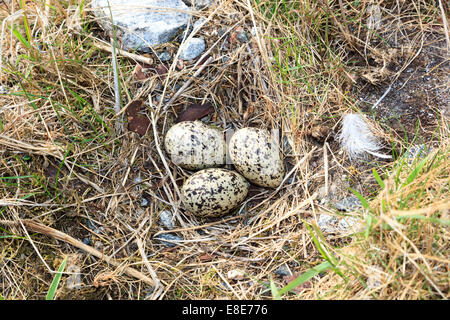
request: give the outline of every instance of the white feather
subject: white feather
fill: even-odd
[[[380,154],[378,151],[382,148],[378,141],[361,115],[357,114],[348,114],[343,117],[342,128],[338,138],[342,148],[346,150],[351,160],[361,158],[366,158],[368,153],[381,158],[392,158],[388,155]]]

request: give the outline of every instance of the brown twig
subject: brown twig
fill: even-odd
[[[199,75],[214,59],[211,55],[206,61],[194,74],[174,95],[167,103],[164,108],[164,110],[167,110],[170,106],[186,89],[193,81],[193,79]]]
[[[76,247],[100,259],[105,261],[110,264],[117,267],[122,267],[122,263],[119,262],[105,255],[99,251],[68,235],[62,232],[50,227],[44,225],[35,221],[28,219],[19,220],[27,230],[47,235],[47,236],[63,241]],[[130,276],[140,280],[151,286],[155,286],[155,282],[151,279],[142,273],[130,267],[124,266],[123,270],[126,274]],[[20,226],[19,221],[0,220],[0,225],[15,226]]]
[[[149,65],[153,64],[153,59],[148,57],[146,57],[132,53],[130,53],[121,49],[115,47],[115,51],[122,56],[134,60],[138,62],[144,63]],[[96,47],[104,51],[106,51],[110,53],[113,51],[110,45],[105,43],[105,44],[99,40],[94,38],[93,42]]]

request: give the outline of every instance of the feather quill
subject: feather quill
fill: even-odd
[[[342,148],[346,150],[351,160],[366,158],[367,154],[386,159],[391,158],[391,156],[379,153],[379,151],[382,147],[375,136],[371,131],[368,125],[360,114],[348,114],[343,117],[342,128],[337,138],[340,143]]]

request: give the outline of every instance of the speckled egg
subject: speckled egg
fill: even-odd
[[[187,179],[181,189],[181,198],[186,210],[194,215],[201,217],[216,217],[224,215],[228,213],[239,205],[247,196],[249,184],[241,175],[234,171],[218,168],[210,168],[196,172]]]
[[[210,127],[199,121],[183,121],[172,126],[168,131],[165,137],[165,148],[170,157],[173,162],[183,168],[190,170],[196,170],[213,167],[219,167],[224,165],[226,157],[226,144],[222,132],[218,129]]]
[[[235,132],[231,138],[228,146],[230,157],[237,171],[254,184],[264,187],[274,188],[280,185],[285,173],[283,161],[279,148],[279,144],[277,139],[277,135],[272,136],[269,131],[262,129],[261,128],[243,128]]]

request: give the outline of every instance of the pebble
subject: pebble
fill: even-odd
[[[83,238],[82,242],[87,245],[91,246],[92,244],[92,239],[89,237],[85,237],[87,238]]]
[[[170,53],[166,51],[160,53],[159,52],[158,57],[161,61],[161,62],[165,62],[171,60],[171,58],[172,58]]]
[[[419,144],[421,145],[414,145],[412,146],[406,151],[407,159],[411,160],[410,163],[415,159],[419,159],[420,160],[426,157],[432,150],[432,148],[423,144]]]
[[[172,234],[161,234],[157,236],[154,239],[161,241],[162,244],[169,247],[174,247],[178,244],[173,242],[181,241],[185,240],[183,238]],[[171,242],[163,241],[166,240],[170,241]]]
[[[194,6],[195,4],[195,8],[200,9],[202,9],[206,7],[211,6],[214,2],[216,0],[184,0],[182,1],[186,3],[186,5],[190,6]]]
[[[98,227],[97,229],[97,227],[89,218],[87,221],[87,226],[96,233],[100,234],[104,231],[104,227],[102,226]]]
[[[362,207],[362,203],[361,202],[357,196],[351,196],[334,203],[335,208],[341,211],[346,211],[348,212],[356,210]]]
[[[186,41],[182,46],[179,58],[183,60],[191,60],[197,58],[206,48],[206,44],[204,39],[202,38],[190,38],[192,39]]]
[[[286,276],[290,276],[292,274],[289,271],[289,270],[286,265],[281,265],[280,267],[276,269],[274,273],[277,275],[278,275],[282,277]]]
[[[237,33],[237,38],[240,42],[245,43],[249,42],[249,40],[245,31],[242,31]]]
[[[72,273],[74,274],[70,274],[66,281],[66,287],[70,290],[76,289],[80,289],[82,286],[81,278],[80,267],[79,267],[75,265],[69,265],[66,270],[66,272]]]
[[[173,216],[172,212],[169,210],[163,210],[159,215],[159,220],[162,225],[167,229],[170,230],[174,229]]]
[[[361,229],[362,225],[356,218],[352,217],[345,217],[341,218],[334,216],[326,214],[321,214],[318,219],[317,223],[321,231],[325,233],[336,234],[344,234],[349,232],[349,231],[353,232],[357,232]]]
[[[147,207],[149,204],[148,200],[146,198],[142,198],[141,205],[143,207]]]
[[[200,29],[200,25],[206,20],[203,18],[199,18],[193,25],[193,30],[195,31],[196,29]]]
[[[243,271],[239,269],[231,269],[233,270],[228,271],[227,276],[228,279],[233,280],[241,280],[243,279],[245,275],[244,271]]]
[[[7,94],[8,92],[8,90],[2,85],[0,85],[0,94]]]

